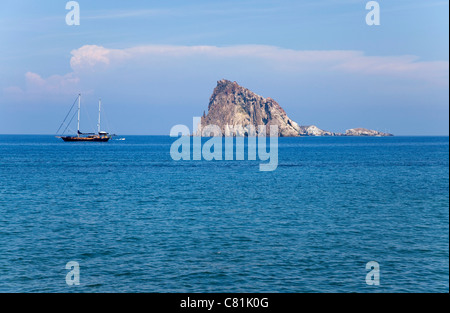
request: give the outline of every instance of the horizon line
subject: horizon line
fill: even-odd
[[[450,137],[450,134],[426,134],[416,135],[412,134],[402,135],[395,135],[395,133],[393,137]],[[39,134],[19,133],[0,133],[0,136],[61,136],[57,134]],[[170,135],[166,134],[118,134],[120,135],[116,135],[116,137],[127,136],[160,136],[171,137]],[[317,137],[325,137],[329,138],[338,137],[372,137],[370,136],[300,136],[296,137],[292,136],[294,137],[279,137],[282,138],[294,138]],[[372,136],[375,137],[377,136]]]

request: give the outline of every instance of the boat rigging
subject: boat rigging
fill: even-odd
[[[61,139],[66,142],[108,142],[114,135],[101,130],[101,117],[102,103],[100,98],[99,102],[98,117],[97,129],[97,133],[82,133],[80,130],[81,106],[81,95],[80,93],[69,111],[57,132],[58,133],[62,128],[73,109],[76,103],[78,102],[77,117],[77,132],[76,136],[56,136]],[[63,133],[65,133],[74,117],[76,117],[74,113],[72,117],[67,125]]]

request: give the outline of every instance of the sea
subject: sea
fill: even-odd
[[[271,172],[261,172],[259,160],[229,161],[173,161],[169,151],[175,139],[167,136],[124,136],[126,140],[113,140],[108,143],[66,143],[52,136],[0,135],[0,292],[7,293],[111,293],[386,293],[449,292],[449,137],[320,137],[280,138],[278,168]],[[378,264],[376,277],[368,264]],[[79,284],[74,283],[76,274]]]

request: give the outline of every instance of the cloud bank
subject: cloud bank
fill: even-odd
[[[210,46],[184,46],[154,45],[140,46],[122,49],[112,49],[94,45],[85,45],[71,52],[70,64],[72,72],[62,75],[55,75],[45,78],[37,73],[29,72],[25,74],[25,87],[11,86],[5,89],[5,93],[11,96],[23,95],[54,94],[74,94],[83,88],[82,83],[83,79],[89,75],[100,77],[107,74],[112,70],[127,72],[131,75],[148,72],[154,73],[158,71],[163,72],[169,70],[173,72],[187,64],[200,64],[205,68],[216,68],[230,64],[241,65],[240,69],[249,71],[261,69],[279,75],[297,73],[313,73],[332,74],[339,73],[344,75],[375,76],[405,80],[414,80],[437,86],[448,86],[449,66],[449,61],[421,61],[419,57],[409,55],[397,56],[369,56],[360,51],[346,50],[314,51],[306,51],[286,49],[273,46],[255,45],[245,45],[224,47]]]

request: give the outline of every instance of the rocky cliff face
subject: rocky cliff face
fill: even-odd
[[[288,117],[286,113],[276,101],[270,98],[264,98],[243,87],[239,86],[236,82],[232,82],[227,80],[220,80],[211,97],[208,108],[208,114],[204,113],[197,131],[194,135],[199,136],[208,136],[213,135],[210,130],[206,126],[211,125],[215,125],[220,128],[221,135],[226,136],[241,136],[256,135],[258,132],[258,126],[265,126],[263,130],[270,136],[270,125],[277,125],[280,137],[313,136],[391,136],[393,135],[371,130],[360,128],[347,130],[345,134],[326,131],[322,130],[315,126],[300,126]]]
[[[202,129],[207,125],[215,125],[220,126],[223,136],[242,136],[249,133],[249,126],[255,127],[257,132],[259,125],[266,125],[266,134],[270,135],[270,125],[277,125],[279,129],[279,136],[298,136],[300,129],[299,125],[290,119],[286,113],[276,101],[270,98],[264,98],[243,87],[239,86],[236,82],[232,82],[227,80],[220,80],[211,97],[208,109],[208,114],[203,116],[201,120]]]
[[[310,125],[312,126],[300,126],[300,129],[299,136],[334,136],[338,135],[338,134],[320,129],[316,126],[314,125]]]

